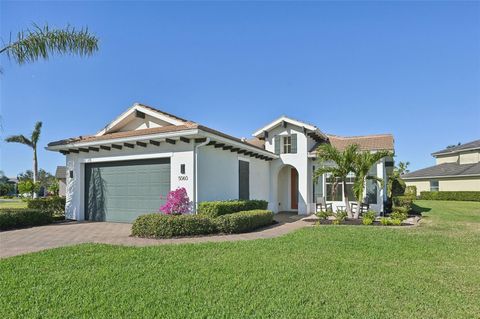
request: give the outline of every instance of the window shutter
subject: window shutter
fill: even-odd
[[[280,154],[280,136],[276,135],[278,136],[275,136],[274,140],[274,144],[275,154]]]
[[[291,153],[297,153],[297,134],[292,134],[291,137]]]
[[[239,199],[244,200],[249,200],[249,162],[240,160],[239,163]]]

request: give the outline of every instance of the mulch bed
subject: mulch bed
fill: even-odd
[[[390,227],[395,225],[383,225],[378,221],[374,221],[373,224],[369,225],[363,225],[362,220],[360,219],[347,219],[344,221],[340,222],[339,226],[340,225],[344,225],[365,226],[375,226]],[[331,225],[333,224],[333,220],[326,220],[320,219],[315,222],[317,222],[322,225]],[[403,221],[401,225],[396,225],[396,227],[403,226],[411,226],[415,225],[410,223],[404,222]]]

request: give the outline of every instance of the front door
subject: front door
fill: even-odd
[[[291,172],[291,209],[297,210],[298,208],[298,173],[296,169],[292,167]]]

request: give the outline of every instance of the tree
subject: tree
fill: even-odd
[[[18,143],[26,145],[31,148],[32,148],[33,152],[33,183],[37,183],[38,171],[37,148],[37,144],[39,140],[40,134],[41,132],[42,122],[36,122],[34,129],[29,139],[23,135],[15,135],[7,137],[5,141],[9,143]]]
[[[33,182],[33,180],[23,180],[18,183],[18,192],[20,195],[27,194],[25,193],[31,194],[31,195],[33,198],[38,191],[39,191],[40,187],[39,183],[37,182]]]
[[[28,28],[18,33],[14,41],[10,40],[6,46],[0,49],[0,54],[6,54],[8,58],[14,59],[19,65],[29,62],[34,62],[41,58],[47,60],[53,54],[75,54],[81,56],[86,56],[91,55],[98,50],[98,38],[88,32],[88,28],[82,28],[79,30],[69,26],[63,29],[50,29],[48,25],[40,26],[34,24],[32,28]]]
[[[408,161],[406,162],[399,162],[398,166],[395,168],[399,174],[399,175],[403,175],[404,174],[409,173],[409,171],[408,167],[410,164],[410,162]]]
[[[59,194],[59,184],[58,179],[55,179],[52,184],[51,183],[48,187],[48,191],[52,194],[56,196],[60,195]]]
[[[383,158],[389,156],[393,156],[392,152],[386,151],[380,151],[373,153],[367,151],[365,152],[357,152],[353,161],[353,168],[352,170],[355,175],[353,190],[358,203],[358,208],[354,215],[355,220],[359,218],[360,210],[364,197],[364,191],[365,185],[367,180],[374,180],[382,184],[383,180],[375,176],[369,175],[369,172],[373,165],[374,165]]]
[[[347,191],[347,175],[351,172],[353,172],[353,163],[358,149],[358,145],[349,145],[345,150],[341,151],[337,149],[330,144],[321,144],[317,150],[317,156],[322,166],[315,170],[314,175],[315,181],[324,174],[331,174],[331,177],[335,179],[333,186],[333,192],[340,181],[343,186],[343,196],[345,199],[345,203],[349,219],[353,217],[352,211],[349,202]]]

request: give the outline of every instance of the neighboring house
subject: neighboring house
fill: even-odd
[[[480,140],[476,140],[471,142],[448,148],[431,154],[436,158],[436,165],[402,175],[402,178],[405,182],[407,186],[416,186],[418,193],[422,191],[480,191]]]
[[[66,185],[67,171],[66,166],[57,166],[55,176],[58,181],[59,187],[59,196],[64,197],[66,196]]]
[[[325,175],[314,184],[312,175],[317,164],[315,150],[320,143],[330,143],[341,149],[356,142],[365,151],[393,150],[393,135],[379,135],[352,137],[342,137],[323,133],[315,126],[285,117],[280,118],[255,132],[252,140],[240,139],[142,104],[135,104],[95,135],[72,138],[49,143],[47,149],[65,154],[67,171],[66,218],[84,220],[131,221],[140,214],[157,211],[164,201],[168,192],[179,187],[185,187],[189,197],[195,204],[202,201],[237,199],[261,199],[269,202],[269,208],[275,212],[284,211],[295,211],[304,215],[314,212],[315,201],[318,196],[324,196],[335,205],[343,205],[341,185],[337,186],[336,196],[332,198],[332,180]],[[386,196],[386,189],[370,182],[366,188],[371,207],[381,212]],[[393,159],[384,159],[372,168],[372,174],[386,179],[387,166],[393,168]],[[351,179],[347,186],[353,199]]]

